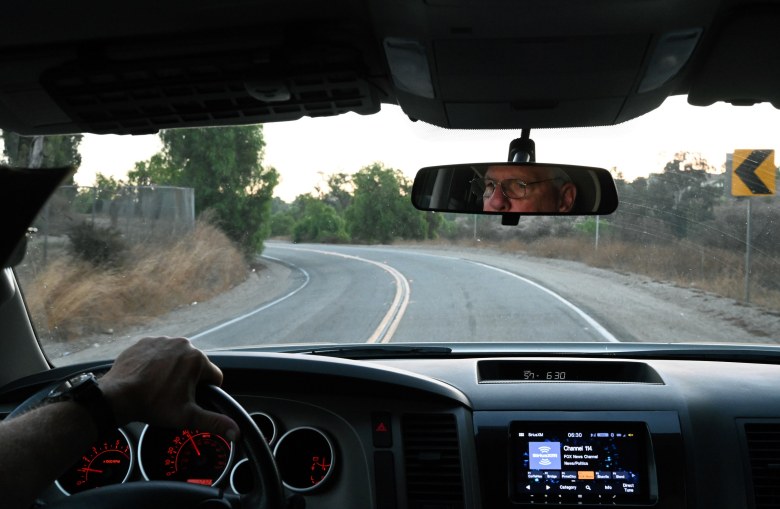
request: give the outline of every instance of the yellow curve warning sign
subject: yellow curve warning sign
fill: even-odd
[[[776,187],[776,170],[774,162],[774,150],[759,150],[739,149],[734,151],[732,168],[733,172],[731,180],[732,196],[761,196],[774,195]]]

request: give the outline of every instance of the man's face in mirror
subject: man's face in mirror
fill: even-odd
[[[574,204],[576,196],[576,187],[560,169],[544,167],[516,166],[490,166],[485,175],[485,190],[483,196],[483,211],[496,212],[565,213],[570,212]]]

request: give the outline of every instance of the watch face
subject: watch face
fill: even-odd
[[[53,399],[61,397],[68,393],[88,380],[93,379],[94,375],[91,373],[83,373],[62,382],[49,393],[48,399]]]

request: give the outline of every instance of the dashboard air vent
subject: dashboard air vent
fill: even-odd
[[[780,508],[780,423],[745,423],[745,430],[752,477],[755,508],[759,509]]]
[[[403,416],[402,424],[408,504],[409,509],[460,509],[464,507],[464,496],[456,418],[450,414],[408,414]]]

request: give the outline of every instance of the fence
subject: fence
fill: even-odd
[[[101,227],[110,227],[120,232],[128,244],[144,243],[161,239],[171,239],[191,231],[195,221],[194,189],[164,186],[130,186],[112,190],[79,186],[61,186],[52,196],[34,223],[40,240],[44,242],[44,259],[49,243],[62,243],[70,230],[75,226],[86,222]]]

